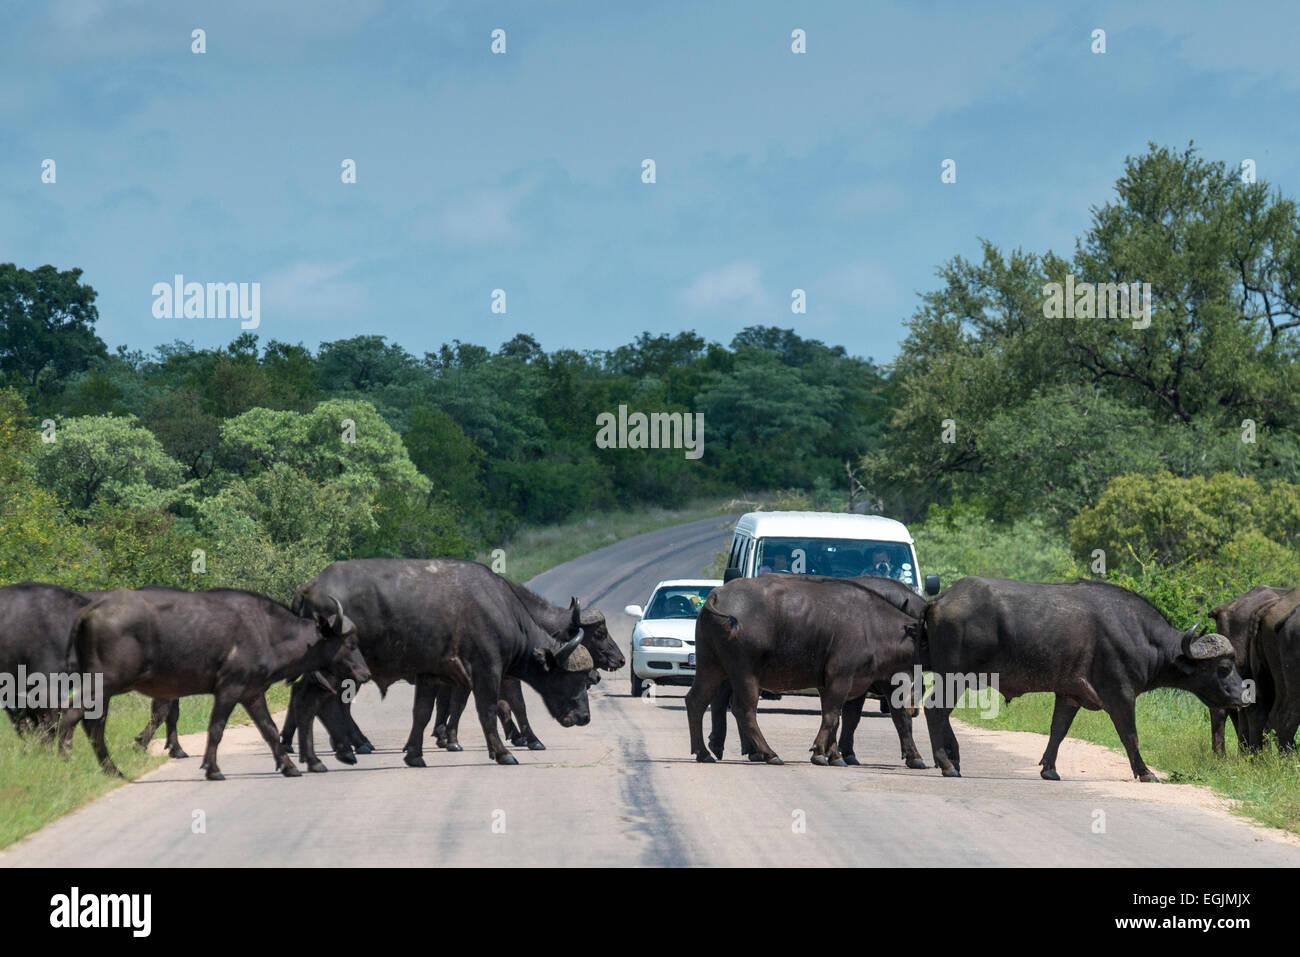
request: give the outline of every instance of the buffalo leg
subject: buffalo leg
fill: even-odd
[[[837,679],[824,688],[820,690],[822,713],[821,725],[813,743],[811,760],[813,764],[821,766],[833,765],[845,766],[846,762],[841,758],[838,747],[835,742],[835,733],[838,726],[841,712],[845,705],[850,683],[843,679]]]
[[[301,777],[301,773],[292,760],[283,753],[278,732],[270,716],[264,693],[259,692],[248,696],[241,702],[271,750],[275,763],[275,769],[287,777]]]
[[[448,713],[444,735],[445,739],[444,749],[456,752],[464,750],[458,741],[459,723],[468,703],[470,692],[469,688],[456,685],[451,685],[448,689]]]
[[[1080,705],[1068,697],[1058,694],[1055,697],[1049,742],[1040,763],[1041,769],[1040,776],[1046,780],[1059,781],[1060,778],[1055,766],[1060,744],[1065,737],[1079,709]]]
[[[214,698],[209,725],[204,760],[201,766],[206,772],[206,780],[215,781],[225,780],[221,772],[217,763],[217,752],[227,721],[237,701],[236,697],[228,691],[219,690]]]
[[[752,748],[748,760],[777,765],[784,763],[770,747],[762,733],[757,721],[757,708],[760,692],[759,680],[754,676],[749,676],[740,682],[733,682],[732,686],[740,733],[742,737],[749,737]],[[839,705],[835,709],[838,716]]]
[[[866,692],[860,696],[846,701],[841,710],[841,727],[839,743],[839,752],[845,763],[849,765],[860,765],[854,750],[854,738],[867,698]]]
[[[1226,753],[1225,742],[1225,729],[1227,718],[1227,710],[1219,708],[1210,708],[1211,741],[1213,754],[1223,757]],[[1234,728],[1237,723],[1235,714],[1233,718]]]
[[[178,734],[179,708],[179,699],[172,699],[169,703],[165,714],[166,730],[166,748],[170,757],[174,759],[183,759],[188,757],[187,753],[181,747]]]
[[[374,752],[374,747],[352,716],[351,711],[351,702],[340,701],[338,711],[345,740],[350,744],[357,754],[369,754]]]
[[[447,743],[446,731],[451,702],[452,689],[450,685],[441,685],[436,692],[434,727],[432,733],[437,747],[446,749]]]
[[[730,684],[724,681],[718,689],[710,705],[711,729],[708,741],[708,748],[720,761],[723,757],[727,732],[727,715],[732,697]],[[742,755],[748,752],[742,748]]]
[[[913,735],[913,722],[911,710],[905,707],[891,708],[888,712],[894,725],[900,744],[901,757],[909,769],[925,769],[926,765],[916,745]],[[954,736],[951,742],[952,752],[956,766],[960,767],[959,750]],[[888,703],[886,698],[881,702]]]
[[[699,763],[714,763],[714,758],[705,747],[703,731],[703,717],[705,711],[714,700],[726,678],[721,670],[710,662],[701,661],[685,698],[690,736],[690,750]],[[723,718],[725,728],[725,710]]]
[[[1300,730],[1300,707],[1296,706],[1279,694],[1278,702],[1274,709],[1271,723],[1275,731],[1279,753],[1287,754],[1295,751],[1295,739],[1297,730]]]
[[[106,701],[99,718],[84,717],[83,722],[86,732],[96,756],[104,773],[116,777],[124,777],[112,760],[106,745],[105,735],[108,712]]]
[[[145,727],[135,738],[136,746],[145,751],[155,735],[157,728],[166,720],[170,702],[166,700],[151,699],[150,717]]]
[[[353,765],[357,763],[356,754],[373,753],[373,747],[365,737],[351,716],[351,705],[335,694],[330,693],[325,695],[317,716],[327,730],[334,745],[335,757],[343,763]],[[354,747],[356,741],[363,743]]]
[[[503,708],[502,715],[504,721],[509,719],[512,713],[518,721],[518,734],[521,741],[511,741],[514,745],[525,746],[531,750],[546,750],[545,746],[537,737],[531,727],[528,717],[521,683],[513,679],[503,679],[502,688],[502,701],[498,706]]]
[[[422,755],[422,736],[432,716],[435,705],[438,685],[434,676],[427,674],[417,675],[415,695],[412,713],[412,728],[404,749],[404,762],[411,767],[427,767]]]
[[[517,765],[518,761],[508,750],[498,734],[497,725],[499,715],[497,703],[500,697],[500,683],[485,669],[477,669],[474,678],[475,685],[474,690],[475,704],[490,756],[500,765]]]
[[[950,755],[950,751],[956,747],[956,741],[950,725],[950,708],[942,708],[927,702],[924,709],[935,764],[945,777],[960,777],[959,762],[959,754]]]
[[[1106,709],[1127,752],[1134,777],[1145,783],[1159,782],[1159,778],[1148,769],[1139,753],[1134,704],[1131,700],[1114,704]]]
[[[295,685],[288,716],[286,720],[286,727],[290,726],[291,721],[295,724],[299,742],[298,752],[308,771],[314,773],[326,772],[328,768],[319,758],[314,747],[314,722],[317,715],[329,703],[325,700],[329,694],[321,688],[302,683],[301,685]]]
[[[281,746],[283,751],[289,754],[293,753],[293,737],[299,726],[298,716],[305,693],[305,681],[300,677],[291,687],[289,702],[284,725],[281,732]]]

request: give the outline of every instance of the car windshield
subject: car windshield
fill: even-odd
[[[814,538],[764,538],[758,542],[757,574],[780,573],[809,574],[837,577],[855,577],[865,575],[889,578],[914,586],[917,579],[910,546],[906,543]]]
[[[699,609],[716,586],[710,585],[663,586],[655,592],[644,617],[648,619],[693,619],[698,617]]]

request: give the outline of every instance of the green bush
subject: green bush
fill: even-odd
[[[1168,566],[1214,559],[1228,543],[1253,533],[1289,549],[1300,541],[1300,486],[1281,481],[1262,482],[1225,472],[1208,477],[1178,478],[1165,470],[1150,475],[1130,474],[1112,479],[1096,505],[1082,510],[1070,523],[1070,542],[1076,556],[1088,561],[1094,549],[1104,549],[1109,566],[1131,572],[1143,562],[1154,560]]]

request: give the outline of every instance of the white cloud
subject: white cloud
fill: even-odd
[[[761,280],[761,271],[757,263],[750,261],[739,261],[707,272],[697,278],[681,295],[682,304],[693,310],[704,310],[722,305],[758,306],[766,299]]]
[[[345,319],[360,320],[368,310],[368,296],[364,283],[346,278],[358,261],[346,260],[333,262],[302,262],[291,265],[262,279],[262,311],[264,323],[280,317],[291,319]]]
[[[503,188],[477,190],[457,198],[446,204],[437,218],[436,233],[439,239],[458,245],[471,245],[476,246],[515,242],[524,237],[524,230],[514,218],[521,204],[534,189],[532,183]]]

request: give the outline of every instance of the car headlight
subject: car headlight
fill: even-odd
[[[640,642],[641,647],[680,647],[684,644],[681,639],[662,637],[651,637],[647,636],[642,638]]]

